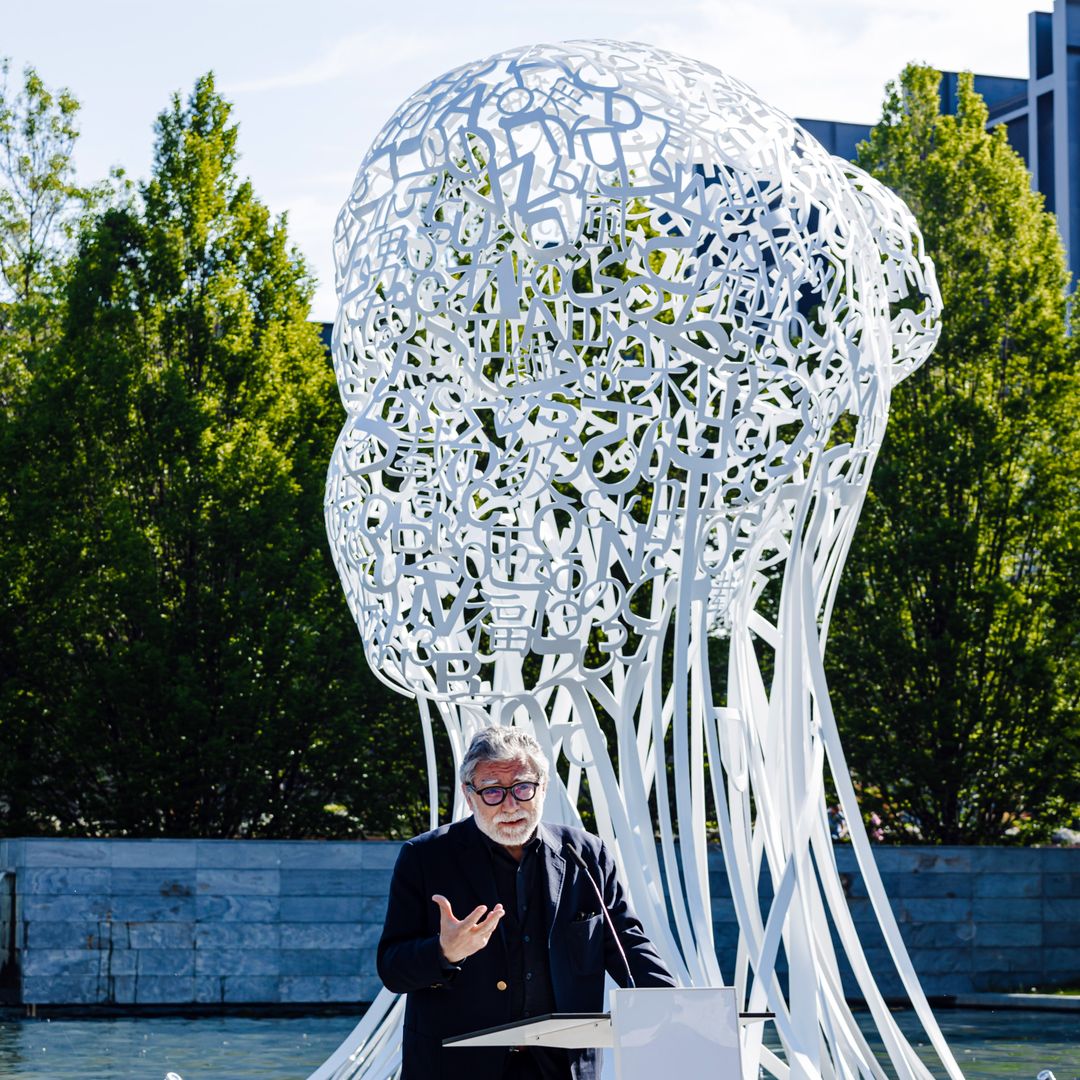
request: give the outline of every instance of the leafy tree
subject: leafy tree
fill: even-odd
[[[9,347],[13,333],[33,338],[56,284],[56,268],[74,231],[80,204],[87,194],[75,184],[71,152],[78,134],[75,122],[80,104],[68,90],[51,91],[32,67],[25,68],[22,88],[13,95],[9,86],[10,65],[7,59],[0,62],[0,197],[0,297]]]
[[[426,795],[413,705],[376,683],[366,667],[330,561],[321,516],[323,477],[340,421],[336,390],[309,308],[313,280],[288,241],[285,218],[274,219],[237,172],[237,129],[209,74],[185,102],[177,96],[158,119],[152,178],[127,200],[116,201],[86,223],[69,269],[57,347],[36,372],[10,442],[24,451],[5,465],[11,528],[22,553],[19,576],[7,589],[18,596],[19,628],[11,670],[0,693],[0,758],[10,757],[0,801],[8,805],[8,830],[120,835],[321,836],[411,830],[424,821]]]
[[[71,154],[76,137],[77,100],[66,90],[51,91],[33,68],[26,67],[20,87],[12,89],[8,60],[0,60],[0,461],[13,464],[22,452],[16,421],[24,408],[33,370],[57,339],[63,264],[68,255],[77,219],[88,193],[75,186]],[[12,528],[11,500],[18,496],[9,483],[15,470],[6,468],[0,488],[0,621],[0,680],[5,686],[14,673],[15,649],[22,621],[21,581],[26,551]],[[0,755],[0,791],[5,773],[24,759],[29,736],[13,717],[0,715],[7,755]]]
[[[986,843],[1040,837],[1067,821],[1078,794],[1077,636],[1080,629],[1080,577],[1077,573],[1077,420],[1080,398],[1076,351],[1067,329],[1065,262],[1058,231],[1001,127],[987,133],[987,110],[968,76],[961,76],[956,116],[941,115],[937,70],[911,65],[886,93],[883,118],[860,149],[859,164],[902,195],[916,215],[937,270],[945,306],[941,341],[929,364],[895,389],[888,432],[845,575],[827,655],[850,762],[862,784],[864,812],[881,815],[887,838]]]

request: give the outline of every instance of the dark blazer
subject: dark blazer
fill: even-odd
[[[504,1067],[506,1048],[442,1048],[442,1039],[510,1022],[510,995],[504,988],[510,976],[502,923],[485,948],[462,961],[459,970],[448,970],[441,957],[438,938],[440,919],[432,894],[446,895],[459,919],[481,904],[491,907],[498,903],[494,875],[482,835],[471,817],[414,838],[403,845],[393,873],[386,919],[377,954],[378,973],[389,990],[407,995],[404,1023],[402,1080],[499,1080]],[[547,919],[551,978],[557,1012],[596,1012],[605,1010],[603,990],[605,969],[619,985],[626,986],[624,965],[605,927],[595,892],[579,866],[564,852],[569,843],[576,846],[600,888],[620,937],[637,986],[674,986],[674,980],[643,931],[617,879],[613,857],[599,838],[578,828],[544,824],[538,826],[548,892]],[[595,1050],[568,1051],[574,1080],[595,1080],[598,1070]]]

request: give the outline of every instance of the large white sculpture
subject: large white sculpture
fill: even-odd
[[[926,1004],[881,887],[838,740],[822,663],[832,600],[885,426],[891,387],[931,353],[940,305],[933,272],[911,213],[889,190],[824,150],[795,123],[713,68],[642,45],[578,42],[509,51],[439,77],[401,106],[367,153],[336,228],[339,309],[333,356],[347,418],[330,467],[325,512],[336,564],[373,670],[419,703],[428,751],[434,826],[437,778],[431,723],[443,723],[457,762],[473,731],[492,722],[529,726],[557,764],[548,811],[572,823],[585,799],[604,838],[616,849],[638,912],[673,970],[689,985],[735,984],[745,1009],[774,1009],[782,1055],[762,1046],[762,1024],[744,1029],[747,1080],[762,1066],[775,1077],[884,1077],[846,1005],[828,924],[833,923],[898,1077],[930,1078],[881,999],[854,928],[833,859],[822,780],[827,760],[876,912],[909,995],[951,1077],[961,1076]],[[398,1069],[400,1005],[387,991],[317,1077],[389,1077]],[[705,821],[717,820],[741,934],[737,955],[718,959],[714,950]],[[758,882],[766,866],[776,891],[768,910],[759,907]],[[726,675],[716,684],[709,648],[726,651]],[[786,996],[774,971],[781,946],[790,971]]]

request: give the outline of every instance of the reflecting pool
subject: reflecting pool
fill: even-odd
[[[353,1027],[357,1018],[342,1015],[280,1018],[235,1016],[184,1018],[143,1016],[101,1019],[31,1019],[0,1015],[0,1077],[8,1080],[162,1080],[170,1071],[185,1080],[303,1080],[332,1052]],[[1006,1010],[940,1010],[937,1016],[968,1080],[1033,1080],[1041,1069],[1051,1069],[1058,1080],[1080,1080],[1080,1012],[1062,1013]],[[897,1014],[902,1027],[938,1076],[943,1076],[912,1012]],[[873,1026],[859,1014],[869,1037]]]
[[[937,1010],[936,1015],[945,1036],[967,1080],[1033,1080],[1041,1070],[1050,1069],[1058,1080],[1080,1080],[1080,1012],[1055,1012],[1016,1010]],[[898,1017],[901,1027],[937,1076],[945,1076],[938,1065],[935,1069],[936,1056],[913,1012],[902,1012]],[[869,1032],[869,1026],[860,1016],[860,1025]]]
[[[0,1078],[10,1080],[162,1080],[171,1071],[186,1080],[303,1080],[322,1063],[356,1024],[358,1016],[268,1017],[206,1016],[195,1018],[135,1016],[103,1019],[0,1019]]]

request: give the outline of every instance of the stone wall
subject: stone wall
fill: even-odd
[[[163,840],[144,841],[44,840],[0,840],[0,869],[15,869],[16,945],[23,1003],[299,1003],[371,1001],[380,987],[374,968],[374,953],[385,910],[385,897],[398,845],[384,843],[250,842]]]
[[[914,967],[928,996],[949,996],[988,992],[1025,992],[1037,987],[1080,986],[1080,848],[924,847],[881,847],[874,848],[877,866]],[[851,845],[841,844],[834,849],[856,927],[877,983],[886,997],[903,998],[902,986],[876,921]],[[721,859],[717,851],[710,863],[716,945],[725,974],[724,957],[732,957],[738,935]],[[862,997],[850,970],[843,966],[845,992],[852,998]],[[766,883],[761,895],[767,900],[772,892]]]
[[[0,840],[0,869],[15,873],[14,913],[18,990],[25,1004],[305,1003],[370,1001],[380,988],[373,963],[391,870],[400,844],[383,842],[156,841]],[[1080,984],[1080,848],[1050,849],[877,847],[877,860],[916,970],[931,996]],[[850,846],[835,849],[859,932],[880,986],[888,996],[900,996],[900,986],[872,915]],[[711,854],[716,942],[724,974],[731,975],[737,931],[719,849]],[[859,992],[848,972],[845,989],[854,997]]]

